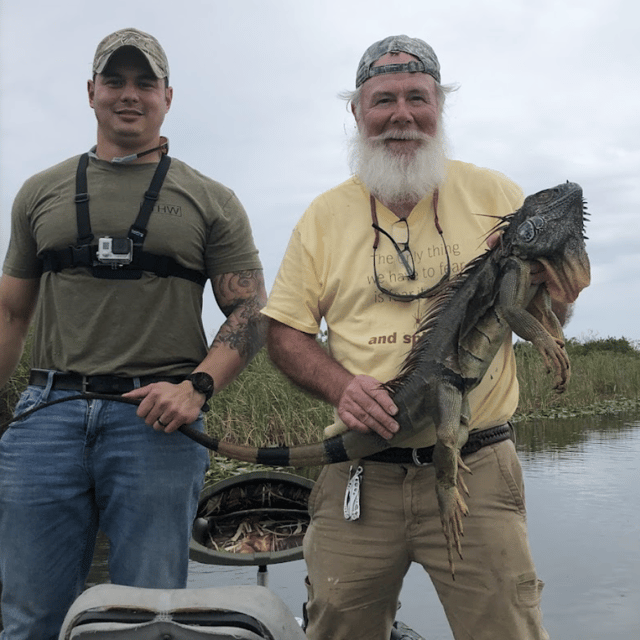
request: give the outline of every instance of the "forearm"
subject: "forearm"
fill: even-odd
[[[378,380],[366,375],[353,375],[327,353],[323,347],[317,343],[315,336],[298,331],[271,319],[267,343],[270,357],[283,373],[296,384],[310,393],[326,401],[336,407],[338,415],[347,428],[364,433],[374,431],[389,440],[400,427],[391,416],[397,414],[397,408]]]
[[[256,270],[222,275],[213,279],[212,283],[217,302],[227,318],[216,336],[206,357],[194,370],[208,373],[214,379],[214,392],[218,392],[230,383],[250,361],[264,344],[266,335],[266,320],[259,311],[266,302],[266,293],[261,271]],[[205,395],[195,390],[190,381],[184,381],[178,385],[162,382],[149,385],[125,394],[128,397],[141,400],[137,414],[156,429],[171,432],[183,424],[190,424],[196,419],[205,401]]]
[[[236,378],[266,343],[267,318],[260,313],[260,309],[264,306],[267,295],[254,298],[235,308],[220,328],[205,359],[195,370],[208,372],[214,379],[216,392],[222,390]]]
[[[227,318],[219,330],[205,359],[195,370],[207,372],[213,377],[216,392],[224,388],[236,378],[264,345],[266,340],[267,319],[259,312],[266,303],[267,296],[261,269],[222,274],[212,279],[212,288],[219,307]]]
[[[268,350],[270,358],[279,369],[295,384],[311,394],[324,400],[334,406],[338,406],[341,397],[345,389],[354,376],[335,360],[327,352],[317,341],[314,335],[304,333],[271,319],[269,324],[268,337]]]
[[[23,280],[3,275],[0,281],[0,389],[7,383],[20,360],[35,307],[39,282],[35,280]]]

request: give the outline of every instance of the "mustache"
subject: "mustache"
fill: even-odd
[[[401,140],[418,140],[428,142],[434,139],[430,136],[422,132],[411,130],[390,130],[376,136],[365,138],[371,143],[383,142],[390,139]]]

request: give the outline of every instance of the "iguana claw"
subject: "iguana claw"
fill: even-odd
[[[466,484],[460,472],[461,469],[465,471],[470,474],[472,474],[471,470],[463,461],[460,456],[458,459],[458,465],[457,484],[464,492],[468,496],[470,496],[470,493]]]
[[[453,554],[454,546],[459,558],[463,560],[461,542],[460,538],[464,535],[463,529],[462,518],[470,513],[464,500],[457,487],[443,487],[437,484],[436,489],[443,531],[446,539],[448,560],[450,571],[453,579],[455,580],[455,567],[453,559]]]

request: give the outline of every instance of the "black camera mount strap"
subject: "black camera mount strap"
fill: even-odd
[[[147,232],[147,224],[170,166],[171,158],[163,153],[145,195],[136,219],[129,230],[128,237],[132,242],[134,249],[131,263],[114,266],[100,263],[96,258],[98,244],[92,244],[94,237],[91,228],[89,210],[89,198],[87,182],[87,169],[90,156],[86,153],[79,158],[76,174],[76,192],[75,199],[78,235],[76,245],[60,250],[49,250],[42,252],[43,271],[59,272],[64,269],[79,266],[91,268],[94,277],[112,279],[139,279],[143,271],[153,272],[160,277],[178,277],[192,281],[204,287],[207,277],[201,272],[182,266],[172,257],[142,251]]]
[[[81,156],[77,167],[76,176],[76,192],[75,199],[78,236],[76,244],[79,247],[90,244],[94,237],[91,231],[89,209],[89,198],[86,173],[89,159],[88,152]]]

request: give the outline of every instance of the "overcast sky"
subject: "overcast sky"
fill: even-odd
[[[107,3],[90,3],[85,0],[0,0],[0,255],[7,253],[11,202],[26,177],[94,145],[96,121],[85,94],[95,47],[103,36],[123,27],[136,27],[156,35],[168,54],[175,99],[162,131],[170,140],[170,153],[235,190],[248,212],[265,269],[267,287],[271,286],[295,222],[315,196],[347,178],[346,143],[355,126],[337,92],[353,88],[357,64],[364,50],[374,41],[399,32],[429,41],[440,59],[443,82],[460,85],[448,102],[446,122],[453,157],[503,172],[519,183],[527,194],[570,180],[581,183],[591,216],[587,231],[593,284],[582,293],[566,332],[571,338],[622,337],[640,341],[638,204],[640,200],[640,5],[634,0],[406,0],[402,2],[331,0],[112,0]],[[206,307],[206,325],[211,338],[222,317],[211,302]]]

